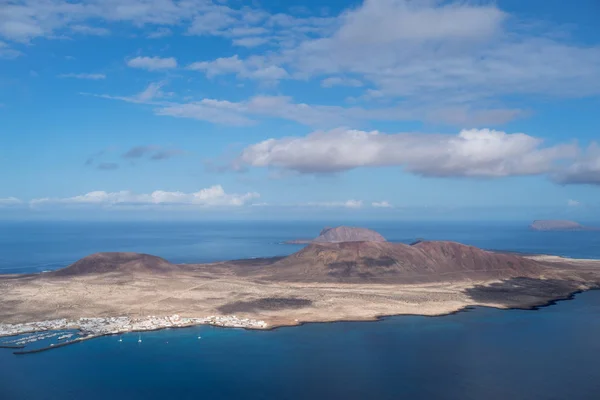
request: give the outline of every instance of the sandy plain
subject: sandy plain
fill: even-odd
[[[213,315],[234,315],[245,318],[265,320],[270,328],[313,322],[372,320],[384,316],[405,314],[430,316],[448,314],[470,306],[486,306],[502,308],[532,308],[559,299],[567,298],[575,292],[597,288],[600,281],[600,260],[575,260],[549,256],[530,256],[544,262],[548,271],[541,279],[522,278],[500,279],[463,279],[459,281],[401,284],[369,283],[299,282],[270,281],[254,275],[246,276],[238,274],[227,263],[184,265],[175,273],[157,275],[144,273],[110,273],[79,276],[55,276],[48,274],[0,277],[0,323],[14,324],[66,318],[71,320],[79,318],[125,316],[136,318],[148,315],[167,316],[175,314],[191,318]]]

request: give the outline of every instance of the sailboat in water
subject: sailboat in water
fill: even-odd
[[[138,343],[141,343],[142,341],[141,337],[141,333],[139,333],[138,339]],[[142,316],[141,310],[142,310],[140,306],[139,317],[141,320],[141,314]]]

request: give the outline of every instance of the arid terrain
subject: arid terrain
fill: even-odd
[[[89,256],[61,270],[35,275],[6,275],[0,277],[0,323],[11,324],[60,319],[126,316],[130,317],[178,315],[191,318],[219,315],[232,315],[265,321],[270,328],[307,322],[353,320],[371,320],[382,316],[404,314],[439,315],[453,312],[468,306],[480,305],[504,308],[530,308],[568,297],[574,292],[596,288],[600,285],[600,260],[578,260],[547,256],[524,256],[492,252],[451,242],[419,242],[413,245],[376,241],[372,242],[356,242],[314,243],[287,257],[230,261],[207,264],[174,264],[155,256],[132,253],[100,253]]]

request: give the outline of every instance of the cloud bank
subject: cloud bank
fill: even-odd
[[[34,199],[29,202],[30,207],[39,208],[45,206],[92,206],[108,208],[123,206],[183,206],[206,207],[237,207],[245,205],[261,196],[255,192],[250,192],[243,194],[227,194],[221,185],[216,185],[193,193],[173,192],[159,190],[146,194],[139,194],[129,191],[110,192],[102,191],[96,191],[72,197],[62,198],[42,198]]]
[[[556,174],[555,178],[557,182],[564,184],[579,184],[600,185],[600,146],[594,141],[578,159],[564,170]]]
[[[19,199],[15,197],[8,197],[6,198],[0,198],[0,207],[6,207],[20,205],[24,203]]]
[[[575,98],[600,95],[600,45],[577,43],[566,28],[509,14],[493,2],[382,0],[366,0],[335,15],[272,13],[255,5],[246,5],[206,0],[82,0],[76,3],[65,0],[23,0],[3,6],[0,16],[0,57],[15,58],[22,52],[14,48],[40,37],[51,39],[76,34],[106,36],[123,24],[140,31],[146,37],[159,37],[180,32],[184,35],[212,36],[231,41],[231,45],[245,47],[243,52],[211,59],[201,59],[186,66],[189,73],[199,72],[211,77],[228,75],[236,79],[275,83],[283,79],[320,82],[324,88],[346,86],[362,92],[354,97],[359,102],[388,101],[399,116],[387,120],[420,120],[472,127],[496,125],[521,117],[526,111],[506,100],[507,96]],[[253,118],[237,112],[201,103],[185,103],[158,110],[160,115],[175,115],[224,124],[233,113],[233,125],[243,125]],[[130,67],[154,71],[165,71],[179,66],[175,57],[139,56],[126,61]],[[325,129],[333,126],[319,126],[316,117],[298,117],[299,110],[288,110],[293,106],[310,108],[310,113],[323,113],[323,106],[300,103],[286,107],[291,120],[309,120],[315,128]],[[364,107],[362,119],[377,119],[376,107]],[[206,101],[229,103],[224,99],[206,99]],[[252,101],[232,103],[242,107]]]
[[[544,147],[543,140],[521,133],[510,134],[500,131],[485,129],[462,130],[456,135],[399,133],[387,134],[376,131],[369,132],[339,128],[328,131],[317,131],[303,137],[290,137],[279,139],[269,139],[245,148],[235,161],[233,166],[273,167],[291,170],[301,173],[333,173],[363,167],[399,166],[410,172],[423,176],[438,177],[474,177],[487,178],[524,175],[536,175],[553,171],[558,161],[576,157],[578,151],[577,146],[568,144]]]

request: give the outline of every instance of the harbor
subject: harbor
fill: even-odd
[[[238,317],[234,315],[218,316],[211,316],[199,318],[193,318],[183,317],[176,314],[167,317],[149,316],[145,318],[117,317],[101,318],[97,317],[91,318],[81,318],[77,320],[60,319],[20,324],[0,324],[0,348],[17,349],[13,354],[24,354],[37,353],[57,348],[103,336],[137,332],[152,331],[170,328],[180,328],[206,324],[215,326],[251,329],[265,329],[269,326],[265,321]],[[50,340],[56,340],[60,342],[50,344],[40,348],[26,349],[30,344]]]

